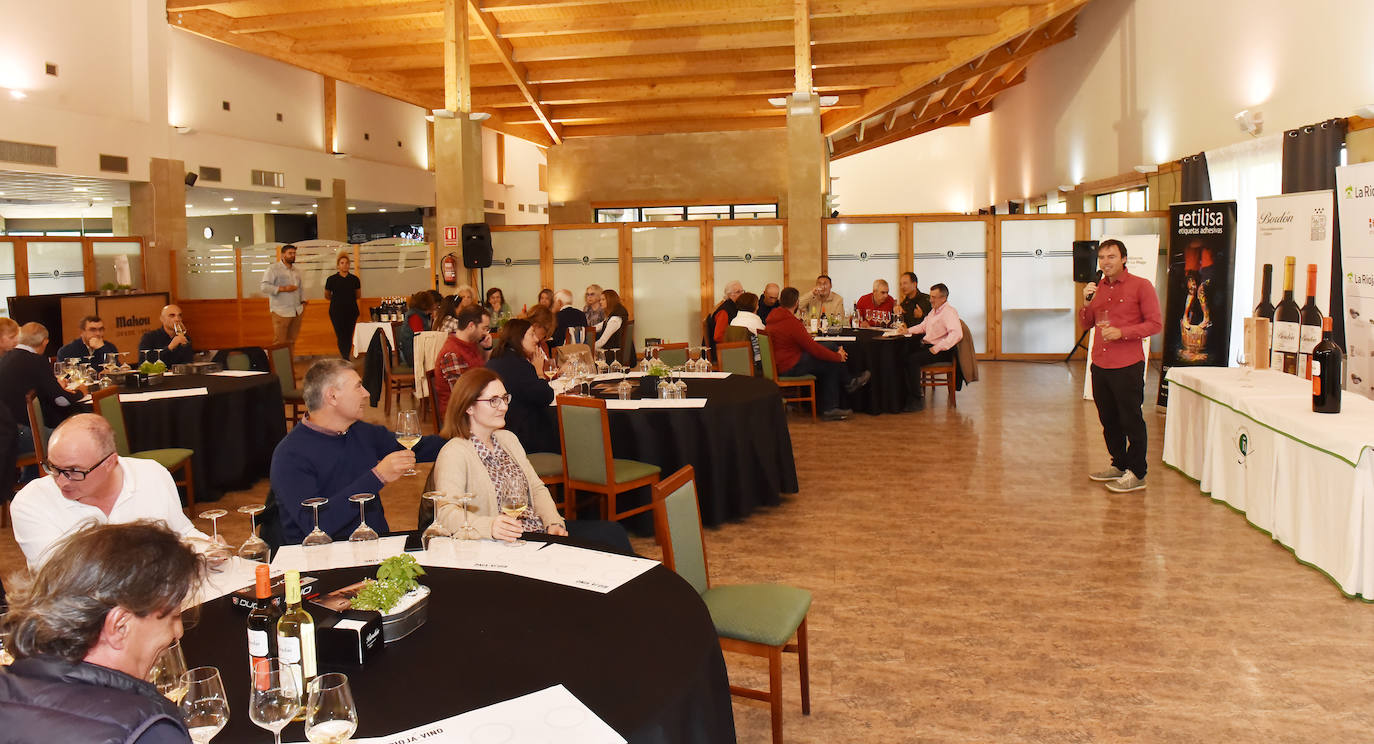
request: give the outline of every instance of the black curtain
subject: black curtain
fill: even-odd
[[[1179,199],[1181,202],[1210,201],[1212,197],[1209,173],[1205,153],[1199,153],[1193,156],[1185,157],[1179,161],[1181,168],[1181,179]]]
[[[1283,141],[1282,164],[1282,193],[1290,193],[1321,190],[1334,190],[1336,186],[1335,170],[1339,163],[1347,132],[1347,120],[1339,118],[1286,131]],[[1329,218],[1328,229],[1332,230],[1332,247],[1329,313],[1333,320],[1333,338],[1338,345],[1345,347],[1344,328],[1343,275],[1338,215],[1333,213]],[[1337,198],[1333,203],[1340,204]]]

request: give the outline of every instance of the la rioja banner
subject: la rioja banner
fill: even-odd
[[[1233,295],[1237,208],[1236,201],[1183,203],[1170,205],[1170,232],[1167,259],[1167,289],[1163,320],[1164,343],[1157,404],[1167,406],[1167,371],[1174,366],[1228,366],[1231,332],[1231,308]]]
[[[1342,269],[1344,276],[1345,330],[1346,346],[1346,389],[1374,399],[1374,162],[1336,168],[1337,187],[1336,196],[1339,215]]]

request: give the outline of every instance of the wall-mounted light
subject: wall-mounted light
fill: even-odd
[[[1135,172],[1144,174],[1158,173],[1158,166],[1151,164],[1134,165]]]
[[[1367,119],[1374,119],[1374,104],[1367,104],[1356,108],[1355,113],[1362,118]]]
[[[1239,112],[1233,117],[1240,129],[1253,136],[1258,136],[1262,133],[1263,119],[1262,112],[1247,109]]]
[[[337,151],[330,154],[336,159],[342,160],[348,157],[347,153],[341,152],[337,152]]]
[[[193,128],[189,126],[176,126],[175,129],[176,133],[180,135],[186,135],[194,132]]]
[[[451,119],[456,118],[456,111],[445,109],[433,109],[431,112],[433,117],[438,118]]]
[[[467,115],[470,121],[480,122],[488,120],[492,117],[489,112],[472,112]]]
[[[9,92],[10,97],[15,100],[23,100],[27,98],[27,93],[21,90],[15,89],[10,89]]]

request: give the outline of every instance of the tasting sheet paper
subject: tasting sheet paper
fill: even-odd
[[[491,540],[439,540],[432,541],[430,550],[412,553],[422,566],[495,571],[601,593],[609,593],[657,565],[656,561],[586,549],[555,543],[528,541],[522,546],[511,546]]]
[[[376,541],[354,543],[346,541],[337,541],[321,546],[284,545],[280,547],[271,564],[274,571],[295,569],[303,572],[379,564],[384,559],[405,553],[406,535],[383,537]]]
[[[149,392],[129,393],[119,393],[120,402],[139,402],[162,399],[203,396],[208,395],[208,389],[203,387],[188,388]]]

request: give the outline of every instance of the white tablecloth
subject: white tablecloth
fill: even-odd
[[[357,322],[355,326],[353,338],[352,355],[356,357],[365,354],[374,334],[378,329],[382,330],[392,348],[395,348],[395,339],[390,322]]]
[[[1293,551],[1296,557],[1326,573],[1347,595],[1374,599],[1374,426],[1374,401],[1355,395],[1343,395],[1340,415],[1318,414],[1311,411],[1311,382],[1270,370],[1248,371],[1239,368],[1173,367],[1167,377],[1170,386],[1162,461],[1199,482],[1202,491],[1244,513],[1250,522]]]

